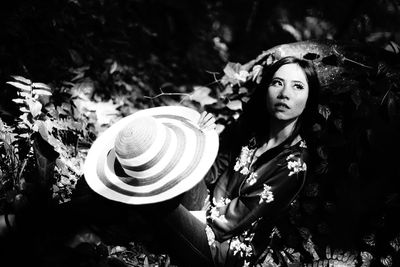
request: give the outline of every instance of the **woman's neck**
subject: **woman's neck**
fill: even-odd
[[[279,145],[283,142],[292,134],[297,121],[297,117],[296,119],[289,121],[287,121],[271,120],[269,132],[268,149],[275,147]]]

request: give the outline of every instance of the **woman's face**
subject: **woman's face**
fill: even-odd
[[[297,119],[303,112],[308,98],[309,88],[306,76],[302,68],[298,65],[294,63],[281,66],[274,74],[271,82],[268,87],[267,94],[267,108],[271,116],[277,120],[290,121]]]

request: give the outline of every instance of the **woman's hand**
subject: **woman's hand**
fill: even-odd
[[[198,122],[198,124],[201,130],[215,130],[216,128],[215,119],[214,115],[205,111],[203,112],[202,112]]]
[[[206,216],[206,211],[204,210],[201,210],[197,211],[190,211],[191,214],[197,219],[201,222],[205,224],[207,223]]]

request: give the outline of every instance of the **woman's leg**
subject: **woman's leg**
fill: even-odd
[[[182,195],[181,204],[189,210],[191,211],[198,210],[204,210],[206,201],[208,196],[208,190],[204,180],[203,180],[190,190],[185,193]]]
[[[205,224],[192,215],[186,208],[181,205],[179,206],[163,218],[162,222],[159,226],[158,230],[160,237],[170,256],[177,261],[179,266],[213,266],[212,256],[205,231],[206,224]]]
[[[154,227],[157,231],[157,236],[168,253],[172,258],[177,261],[179,266],[203,266],[201,267],[213,266],[212,258],[205,230],[206,224],[193,215],[189,210],[201,210],[207,197],[208,192],[204,182],[201,182],[191,190],[173,199],[160,203],[141,207],[149,222],[153,222]]]

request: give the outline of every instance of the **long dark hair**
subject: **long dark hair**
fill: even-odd
[[[308,141],[314,120],[318,110],[318,94],[320,86],[317,74],[312,64],[308,61],[297,58],[295,57],[289,56],[280,59],[274,63],[264,68],[262,74],[262,78],[260,82],[256,87],[250,99],[246,105],[244,105],[243,112],[239,119],[235,129],[237,141],[235,145],[242,146],[248,143],[251,138],[255,137],[256,142],[263,142],[268,135],[269,125],[269,118],[268,120],[269,113],[266,104],[266,100],[267,88],[271,82],[274,75],[277,70],[284,65],[289,64],[296,64],[302,68],[306,76],[309,88],[309,93],[305,108],[304,110],[297,120],[294,130],[288,138],[289,140],[294,138],[299,134]]]

